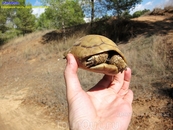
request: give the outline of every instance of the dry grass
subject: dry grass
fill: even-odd
[[[37,80],[41,82],[35,81],[36,85],[34,85],[34,92],[31,88],[31,90],[26,98],[25,103],[30,101],[35,102],[39,104],[46,105],[50,110],[50,114],[57,106],[59,110],[55,115],[59,118],[63,115],[63,120],[67,115],[63,112],[67,111],[67,107],[65,93],[65,85],[63,77],[63,73],[65,62],[62,58],[63,52],[73,44],[75,40],[82,36],[75,35],[67,39],[67,43],[65,44],[61,42],[56,42],[48,44],[43,45],[40,49],[35,50],[34,48],[27,48],[28,50],[23,52],[27,60],[36,59],[40,61],[50,61],[49,65],[43,68],[40,74],[35,72],[35,75],[41,75]],[[157,80],[164,77],[168,75],[168,70],[170,69],[167,63],[166,54],[167,49],[165,44],[162,43],[170,38],[166,37],[155,36],[147,37],[141,36],[128,43],[127,45],[120,45],[119,47],[124,53],[128,62],[129,66],[132,70],[132,80],[131,85],[134,89],[134,92],[137,92],[136,98],[145,94],[145,92],[148,93],[148,91],[151,87],[151,84]],[[81,84],[83,89],[87,90],[93,86],[101,79],[103,75],[90,72],[79,69],[78,73]],[[57,58],[55,62],[51,62],[53,61],[55,54]],[[147,94],[149,99],[151,95]]]
[[[47,44],[43,45],[43,47],[36,51],[32,50],[32,51],[25,52],[28,56],[32,56],[38,59],[38,62],[43,61],[41,62],[46,63],[40,67],[38,71],[34,71],[34,75],[37,76],[34,81],[29,84],[31,88],[24,102],[26,104],[32,103],[42,105],[47,107],[49,112],[49,116],[50,116],[58,121],[67,121],[67,108],[65,86],[63,75],[64,70],[66,61],[62,59],[63,57],[63,52],[73,44],[75,40],[82,36],[75,35],[67,39],[67,44],[61,43],[63,42]],[[153,96],[152,85],[154,82],[165,77],[169,76],[169,70],[171,66],[167,65],[168,61],[166,57],[168,48],[166,43],[170,41],[170,36],[163,37],[152,35],[154,36],[148,37],[141,36],[134,39],[127,44],[118,46],[123,51],[128,62],[129,67],[132,69],[132,78],[131,87],[135,94],[135,99],[141,98],[149,98],[149,99]],[[87,90],[94,86],[103,76],[103,74],[94,73],[79,69],[78,73],[79,79],[84,90]],[[40,60],[44,57],[44,61]],[[55,60],[56,55],[56,62]]]
[[[39,44],[33,46],[29,45],[31,46],[26,46],[23,51],[23,56],[28,60],[38,57],[41,59],[39,60],[46,60],[46,58],[51,58],[54,56],[51,54],[55,54],[58,55],[61,59],[62,57],[62,53],[66,50],[71,46],[72,46],[72,45],[76,39],[77,38],[78,38],[84,35],[84,33],[79,33],[81,34],[75,34],[70,37],[66,40],[66,42],[65,44],[63,40],[56,41],[52,41],[46,44],[40,44],[41,39],[39,42]]]
[[[12,39],[7,43],[2,46],[2,49],[4,49],[10,46],[10,47],[13,46],[11,47],[16,46],[18,45],[26,42],[27,41],[32,41],[32,39],[40,38],[42,35],[50,31],[51,30],[46,30],[44,31],[40,31],[28,34],[27,34],[24,36],[17,37],[13,39]]]
[[[169,50],[167,43],[171,42],[171,43],[173,47],[173,42],[169,41],[171,36],[162,37],[153,35],[154,36],[148,37],[140,36],[126,45],[121,45],[120,48],[124,53],[127,59],[129,66],[132,70],[132,76],[133,74],[131,85],[132,86],[136,88],[136,90],[141,90],[143,91],[138,91],[138,94],[134,97],[138,99],[138,96],[144,96],[145,92],[148,93],[152,88],[152,83],[160,79],[167,78],[165,77],[171,76],[170,71],[172,66],[168,63],[169,59],[167,59],[167,53]]]

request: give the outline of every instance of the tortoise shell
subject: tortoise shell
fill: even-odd
[[[117,45],[111,40],[103,36],[99,35],[87,35],[77,40],[71,48],[67,50],[64,54],[64,55],[66,59],[66,55],[69,53],[73,54],[78,64],[79,68],[82,68],[90,71],[107,74],[108,75],[114,75],[126,69],[127,65],[125,58],[122,52],[119,50]]]

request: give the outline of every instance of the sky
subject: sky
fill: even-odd
[[[139,10],[148,9],[152,11],[153,9],[157,7],[162,8],[164,8],[165,5],[171,5],[169,4],[173,5],[173,0],[142,0],[142,3],[137,5],[136,6],[130,13],[132,14],[137,11]]]
[[[148,9],[152,10],[157,7],[162,8],[166,5],[171,5],[169,4],[173,5],[173,0],[142,0],[142,3],[137,5],[136,6],[133,10],[130,11],[131,15],[132,14],[137,11],[139,10]],[[44,12],[45,8],[39,8],[37,7],[42,5],[40,1],[41,0],[26,0],[26,3],[28,3],[28,2],[32,4],[33,8],[33,14],[34,14],[38,17],[40,14]]]
[[[42,4],[40,0],[26,0],[25,4],[26,3],[28,3],[32,4],[33,9],[31,10],[33,10],[33,14],[37,16],[38,18],[39,16],[39,15],[43,13],[45,10],[46,9],[42,7]],[[40,6],[40,7],[39,8],[39,6]]]

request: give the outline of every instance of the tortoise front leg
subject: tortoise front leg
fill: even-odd
[[[114,55],[109,59],[108,63],[109,61],[109,65],[110,64],[117,66],[118,70],[118,72],[124,72],[122,71],[127,69],[127,64],[126,63],[120,55]]]
[[[85,64],[87,68],[89,68],[93,66],[95,66],[99,64],[104,63],[106,62],[108,57],[108,53],[106,52],[98,54],[92,56],[87,59],[86,58]]]

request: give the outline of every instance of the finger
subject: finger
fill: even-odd
[[[127,93],[124,97],[123,99],[129,103],[132,104],[133,98],[133,94],[132,90],[129,89]]]
[[[130,83],[131,77],[131,70],[132,69],[128,68],[127,69],[124,73],[124,81],[122,86],[119,92],[117,93],[120,95],[125,95],[128,91]]]
[[[111,89],[116,93],[118,93],[122,86],[124,81],[124,71],[121,73],[116,74],[118,75],[113,76],[113,80],[110,86],[110,90]]]
[[[112,80],[112,76],[104,75],[104,76],[94,87],[89,90],[90,91],[96,91],[104,89],[108,87],[109,87],[110,83],[111,85]]]
[[[67,90],[67,98],[69,99],[73,97],[75,95],[80,91],[82,90],[77,74],[77,72],[78,66],[76,61],[73,55],[72,54],[68,54],[67,57],[67,62],[66,67],[64,72],[64,76],[66,84]]]

